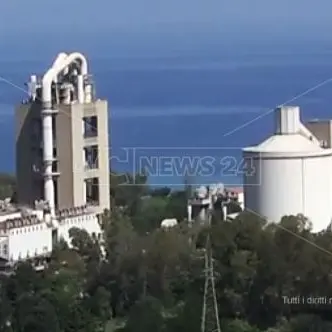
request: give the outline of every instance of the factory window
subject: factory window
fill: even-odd
[[[55,142],[56,138],[56,126],[57,128],[56,123],[56,118],[57,117],[53,116],[52,123],[52,129],[53,139]]]
[[[85,180],[86,188],[86,203],[95,205],[96,203],[98,206],[99,202],[99,179],[97,178],[92,178]]]
[[[4,256],[8,255],[8,246],[9,245],[5,244],[3,246],[3,255],[6,255]]]
[[[54,178],[54,200],[55,208],[58,208],[58,198],[59,194],[58,183],[58,179],[56,178]],[[57,166],[54,170],[53,168],[53,172],[57,172],[58,171]],[[53,165],[57,165],[56,163]]]
[[[92,146],[89,146],[84,148],[85,164],[85,168],[88,169],[97,169],[98,167],[98,146],[96,145]]]
[[[98,134],[98,125],[97,116],[93,116],[89,117],[85,117],[83,118],[84,126],[84,130],[83,134],[85,138],[92,137],[96,137]]]

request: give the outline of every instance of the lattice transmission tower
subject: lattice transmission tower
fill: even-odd
[[[201,332],[221,332],[219,317],[217,297],[216,295],[214,274],[213,259],[211,243],[210,235],[208,233],[205,248],[205,258],[204,256],[205,264],[205,276],[204,295],[202,311],[201,324]],[[211,216],[209,216],[209,225],[211,222]]]

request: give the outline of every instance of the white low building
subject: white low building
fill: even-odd
[[[97,214],[95,213],[93,209],[86,206],[83,207],[67,209],[60,211],[57,215],[57,219],[58,223],[57,228],[57,235],[58,239],[62,239],[70,245],[69,230],[73,228],[78,228],[84,230],[92,236],[96,236],[96,238],[100,239],[102,231]]]
[[[98,216],[92,208],[85,206],[83,207],[74,208],[58,211],[55,218],[51,219],[49,214],[39,210],[34,210],[28,215],[17,212],[14,219],[11,211],[5,219],[6,213],[1,214],[0,229],[0,258],[5,261],[12,262],[49,255],[57,241],[61,239],[65,240],[71,246],[71,240],[69,236],[69,229],[74,228],[85,229],[89,234],[101,238],[101,228],[99,222]]]
[[[0,253],[1,258],[10,261],[14,261],[41,256],[51,252],[52,250],[52,230],[43,220],[39,219],[35,216],[30,216],[28,217],[24,217],[12,219],[9,219],[0,223],[0,248],[1,246]]]

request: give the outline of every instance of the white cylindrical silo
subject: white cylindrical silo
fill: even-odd
[[[332,183],[331,179],[332,163],[332,150],[322,148],[314,141],[303,135],[300,130],[302,123],[299,127],[295,118],[299,112],[295,107],[294,118],[285,112],[286,118],[291,119],[289,124],[286,119],[282,119],[277,126],[277,134],[272,136],[257,146],[243,149],[244,158],[251,163],[251,171],[244,175],[244,199],[246,208],[253,211],[272,222],[279,222],[282,216],[302,214],[312,222],[314,233],[323,230],[331,223]],[[292,112],[292,108],[288,106],[288,112]],[[280,112],[279,108],[276,112]]]

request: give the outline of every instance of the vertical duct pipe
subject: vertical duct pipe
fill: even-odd
[[[52,91],[51,89],[52,83],[62,71],[66,69],[71,63],[78,60],[80,62],[81,68],[80,75],[86,76],[88,68],[86,59],[81,53],[73,53],[66,57],[60,54],[55,61],[55,65],[47,71],[42,80],[42,113],[43,147],[44,177],[44,198],[49,204],[53,217],[55,214],[55,201],[52,165],[54,161],[53,152],[53,126],[52,126],[54,110],[52,110]],[[78,88],[79,93],[84,94],[84,88],[82,83]],[[83,83],[83,79],[79,82]]]
[[[92,101],[92,88],[91,84],[87,84],[85,88],[85,102],[87,103],[91,103]]]
[[[31,74],[30,79],[29,94],[31,99],[32,99],[34,102],[36,98],[37,84],[37,77],[36,75],[32,75]]]
[[[85,101],[84,83],[84,76],[81,74],[80,73],[77,77],[77,90],[78,96],[77,94],[78,102],[80,103],[84,103]]]
[[[192,222],[192,205],[189,205],[188,203],[187,208],[187,214],[188,222]]]
[[[222,205],[223,217],[223,221],[226,221],[227,220],[228,212],[227,205]]]

